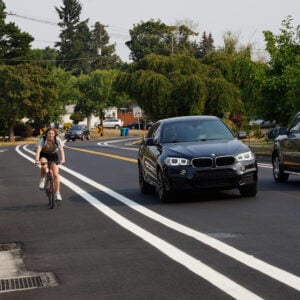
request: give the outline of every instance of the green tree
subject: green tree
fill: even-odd
[[[238,48],[237,50],[237,40],[230,41],[229,36],[227,36],[226,44],[227,43],[226,49],[215,51],[207,55],[201,60],[202,62],[218,69],[223,74],[224,78],[228,82],[235,86],[235,90],[239,92],[236,96],[239,103],[240,99],[244,104],[236,111],[227,111],[230,112],[240,113],[244,114],[247,110],[247,115],[246,117],[259,114],[258,111],[258,106],[262,98],[262,88],[266,73],[266,66],[264,63],[257,61],[252,61],[251,56],[251,46]]]
[[[73,104],[75,104],[77,99],[78,92],[76,88],[75,89],[74,84],[76,81],[76,77],[69,72],[64,71],[60,68],[54,68],[52,72],[57,79],[58,85],[57,87],[58,91],[58,100],[63,106]]]
[[[23,66],[22,72],[22,76],[27,80],[28,85],[24,87],[24,91],[29,92],[28,96],[25,100],[23,105],[24,111],[25,116],[35,121],[34,123],[42,127],[49,125],[52,122],[58,122],[63,111],[63,103],[59,102],[58,95],[58,79],[55,70],[51,69],[50,70],[37,66],[33,66],[28,64]]]
[[[201,40],[198,46],[195,42],[194,49],[195,47],[196,51],[195,57],[198,58],[202,58],[211,53],[215,51],[214,40],[211,33],[207,36],[206,32],[203,32]]]
[[[7,13],[5,11],[6,7],[3,1],[0,0],[0,64],[4,64],[2,63],[13,65],[19,64],[30,57],[30,43],[34,40],[32,36],[27,33],[21,31],[14,23],[10,23],[6,24],[5,21]]]
[[[111,98],[113,91],[114,81],[117,75],[117,71],[113,70],[97,70],[92,72],[88,75],[80,75],[74,84],[75,88],[78,90],[75,111],[76,112],[80,113],[89,119],[92,114],[102,117],[103,111],[106,106],[111,103]],[[90,124],[87,125],[90,126]]]
[[[89,53],[91,36],[87,24],[88,20],[80,22],[80,17],[82,6],[78,0],[63,0],[63,4],[60,8],[56,7],[55,8],[61,21],[57,24],[62,28],[60,35],[60,42],[56,42],[56,47],[59,47],[57,62],[64,70],[69,71],[76,75],[80,74],[82,72],[86,73],[90,71],[89,60]]]
[[[7,131],[6,133],[9,137],[9,141],[13,142],[15,140],[14,133],[14,126],[18,120],[25,116],[24,106],[24,102],[29,98],[30,92],[27,87],[28,85],[27,78],[23,76],[22,71],[22,66],[16,66],[0,65],[0,115],[4,117],[5,115],[5,123]]]
[[[264,31],[265,40],[267,45],[266,49],[270,55],[269,66],[263,88],[264,99],[260,104],[261,111],[265,113],[265,116],[274,119],[283,124],[286,125],[295,113],[300,110],[299,100],[300,88],[299,74],[300,64],[300,45],[299,41],[300,33],[300,28],[298,25],[295,29],[292,23],[293,19],[290,15],[283,20],[279,35],[276,35],[269,31]],[[268,109],[272,106],[272,110]]]
[[[210,66],[203,64],[191,56],[187,55],[161,56],[152,54],[147,56],[138,63],[134,63],[130,71],[120,73],[116,81],[119,90],[125,90],[145,111],[150,118],[155,119],[174,116],[198,114],[206,113],[211,114],[219,114],[236,109],[242,110],[243,104],[240,100],[239,91],[233,84],[225,80],[220,71]]]
[[[144,23],[143,21],[136,25],[134,27],[130,32],[131,40],[125,43],[131,51],[130,56],[133,61],[139,61],[149,54],[153,54],[169,56],[175,54],[185,54],[194,55],[195,50],[194,45],[190,40],[190,37],[198,34],[185,25],[175,26],[168,26],[159,20],[155,21],[152,19]]]
[[[48,47],[44,48],[46,49],[32,49],[31,52],[31,57],[32,59],[37,65],[42,66],[49,68],[54,68],[56,65],[57,52],[56,49]]]
[[[152,19],[146,22],[141,21],[139,24],[135,25],[130,31],[131,40],[125,43],[130,50],[130,58],[134,61],[140,61],[145,55],[153,53],[165,55],[170,55],[172,50],[172,45],[170,40],[171,36],[171,31],[170,27],[163,23],[159,20],[155,21]],[[166,39],[170,41],[169,43],[166,43]]]
[[[94,28],[91,32],[91,42],[90,40],[91,49],[90,53],[91,57],[95,57],[92,62],[90,67],[94,70],[99,69],[114,69],[119,68],[122,62],[120,58],[116,53],[115,44],[109,44],[110,38],[106,30],[104,25],[99,22],[94,23]],[[94,56],[97,54],[97,57]]]
[[[62,113],[62,108],[60,104],[57,100],[57,80],[52,72],[43,68],[26,64],[14,66],[4,65],[0,66],[0,115],[5,116],[7,129],[10,141],[14,141],[14,127],[18,121],[25,117],[32,119],[35,123],[43,126],[48,124],[53,121],[57,121]]]

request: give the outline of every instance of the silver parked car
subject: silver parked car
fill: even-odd
[[[113,118],[109,118],[104,120],[103,121],[103,127],[106,128],[113,128],[118,129],[122,127],[123,125],[123,121],[120,119]]]

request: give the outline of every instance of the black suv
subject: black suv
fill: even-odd
[[[272,154],[273,174],[275,181],[280,182],[286,182],[288,179],[290,174],[300,175],[300,112],[298,112],[293,120],[285,132],[283,132],[275,139]]]
[[[65,135],[65,140],[66,138],[67,142],[70,140],[74,141],[77,139],[86,140],[84,139],[90,140],[90,132],[87,127],[88,126],[82,125],[73,125],[68,131]]]
[[[161,120],[155,123],[149,131],[147,136],[141,145],[138,154],[139,182],[141,193],[153,193],[157,191],[159,199],[164,202],[170,201],[176,196],[177,192],[182,191],[208,189],[219,190],[238,188],[242,196],[249,197],[255,196],[257,192],[257,162],[254,154],[243,142],[239,141],[232,132],[221,119],[211,116],[188,116],[184,117],[178,117]],[[245,132],[239,132],[238,138],[246,138]]]

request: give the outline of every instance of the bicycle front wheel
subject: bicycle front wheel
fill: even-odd
[[[49,200],[49,208],[52,209],[54,208],[55,202],[55,196],[54,181],[52,177],[50,177],[49,180],[48,198]]]

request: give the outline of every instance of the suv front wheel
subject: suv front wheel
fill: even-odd
[[[161,170],[158,170],[157,177],[157,189],[158,197],[161,202],[169,202],[173,200],[174,200],[174,194],[169,185],[169,184],[164,178],[163,174]]]
[[[284,173],[280,165],[280,159],[277,153],[273,156],[272,160],[273,168],[273,176],[276,182],[286,182],[288,180],[289,176],[289,174]]]
[[[144,176],[144,172],[142,166],[139,164],[138,168],[139,172],[139,181],[140,189],[143,194],[151,194],[155,192],[155,186],[152,185],[145,181]]]

